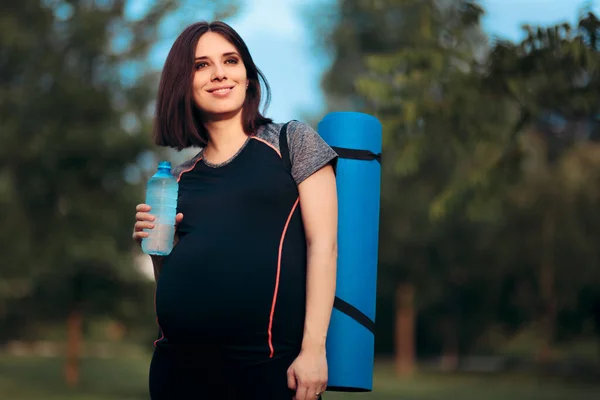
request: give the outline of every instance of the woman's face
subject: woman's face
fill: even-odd
[[[242,108],[245,100],[247,87],[247,79],[246,70],[241,57],[234,45],[218,34],[213,32],[208,32],[200,37],[196,46],[193,85],[193,96],[196,106],[206,115],[215,117],[221,114],[230,114],[239,112]]]

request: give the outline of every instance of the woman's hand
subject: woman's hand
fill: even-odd
[[[288,387],[297,392],[293,400],[315,400],[327,389],[328,369],[325,348],[319,349],[302,350],[298,356],[289,368],[287,372],[288,382]]]
[[[134,226],[133,239],[140,245],[143,238],[148,237],[148,233],[143,231],[146,229],[153,229],[155,217],[149,213],[151,209],[150,205],[144,204],[138,204],[136,207],[136,222]],[[183,218],[183,214],[180,213],[176,215],[175,227],[179,224]],[[177,234],[175,234],[174,240],[176,245],[177,242]]]

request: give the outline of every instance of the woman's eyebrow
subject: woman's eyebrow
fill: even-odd
[[[236,52],[227,52],[222,54],[222,57],[226,57],[228,56],[235,55],[239,57],[239,54]],[[202,60],[210,58],[207,56],[199,56],[201,57],[196,57],[195,60]]]

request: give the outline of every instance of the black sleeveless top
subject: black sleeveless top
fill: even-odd
[[[293,120],[282,137],[286,141],[280,146],[281,124],[271,124],[260,128],[255,135],[251,135],[236,155],[221,165],[212,165],[203,160],[202,152],[172,171],[179,181],[178,211],[184,216],[178,228],[179,242],[165,260],[157,285],[155,301],[157,319],[161,332],[155,346],[192,347],[201,344],[219,348],[234,358],[245,359],[275,358],[297,352],[301,345],[304,323],[306,291],[306,243],[297,187],[301,182],[326,164],[335,162],[337,155],[311,127]]]

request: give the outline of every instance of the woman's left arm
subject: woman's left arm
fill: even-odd
[[[326,389],[327,381],[326,341],[334,299],[336,283],[338,210],[335,175],[331,165],[326,165],[299,184],[300,204],[307,239],[307,293],[304,332],[301,353],[288,371],[288,384],[296,393],[296,400],[313,400]]]

